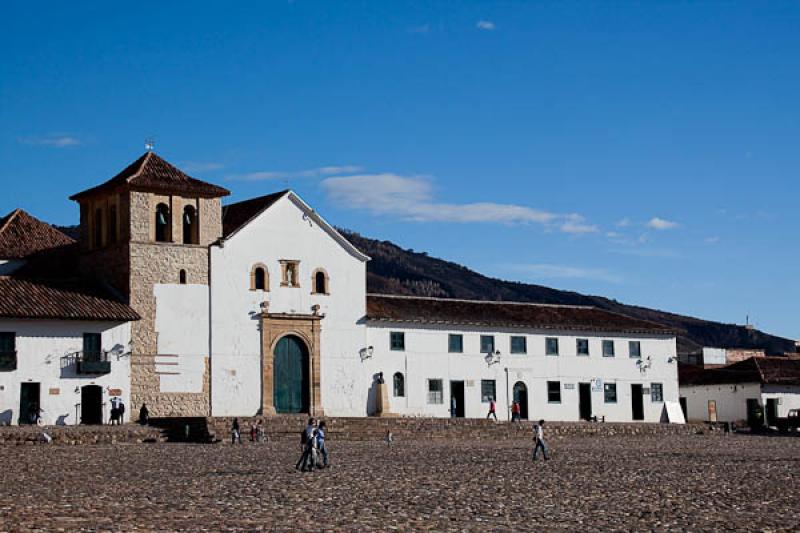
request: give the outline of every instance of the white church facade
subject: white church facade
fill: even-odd
[[[72,197],[81,205],[80,242],[33,246],[30,256],[6,259],[17,261],[0,280],[17,286],[14,298],[0,290],[0,330],[15,337],[15,369],[0,370],[0,410],[11,424],[25,419],[20,413],[35,405],[64,424],[95,421],[98,402],[104,415],[112,395],[125,400],[128,420],[145,402],[152,416],[276,416],[286,413],[308,413],[321,416],[368,416],[376,413],[378,382],[384,381],[389,393],[383,412],[400,416],[485,417],[490,399],[497,401],[499,419],[509,418],[511,401],[518,400],[523,417],[556,420],[660,421],[666,402],[678,402],[678,382],[675,333],[662,326],[590,307],[469,301],[367,294],[367,258],[292,190],[222,206],[225,189],[191,178],[150,151],[110,180]],[[68,287],[63,280],[47,282],[47,266],[58,263],[47,255],[55,248],[72,251],[65,261],[78,266],[72,276],[104,291]],[[103,359],[104,363],[87,367],[96,373],[48,372],[46,358],[62,366],[71,354],[79,358]],[[41,286],[64,291],[58,302],[91,295],[97,301],[76,311],[50,304]],[[38,397],[22,402],[21,383],[38,383]],[[24,303],[32,296],[41,310],[33,313]],[[4,252],[4,231],[0,223],[0,260]],[[95,390],[83,392],[89,384],[103,390],[99,401]],[[102,320],[90,321],[93,309]],[[99,331],[103,337],[83,337]]]

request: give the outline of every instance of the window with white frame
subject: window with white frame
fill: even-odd
[[[495,399],[496,399],[496,380],[481,380],[481,400],[483,403],[487,403]]]
[[[428,404],[443,404],[443,379],[428,379]]]

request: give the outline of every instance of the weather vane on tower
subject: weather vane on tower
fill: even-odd
[[[154,148],[155,144],[155,140],[153,137],[149,137],[145,139],[145,147],[148,152],[152,152]]]

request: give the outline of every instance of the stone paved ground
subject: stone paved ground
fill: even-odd
[[[293,469],[298,450],[284,442],[249,445],[124,444],[69,447],[37,445],[0,447],[0,530],[177,530],[190,531],[296,529],[362,530],[375,529],[495,530],[676,529],[704,530],[730,528],[756,530],[800,529],[800,438],[672,435],[553,440],[553,461],[530,463],[528,442],[398,442],[391,452],[378,442],[331,442],[334,466],[325,471],[302,475]]]

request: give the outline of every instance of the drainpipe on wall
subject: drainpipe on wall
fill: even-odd
[[[506,387],[506,393],[507,417],[507,421],[510,421],[511,417],[510,411],[511,409],[511,403],[507,401],[510,399],[509,394],[509,380],[508,367],[505,367]]]

